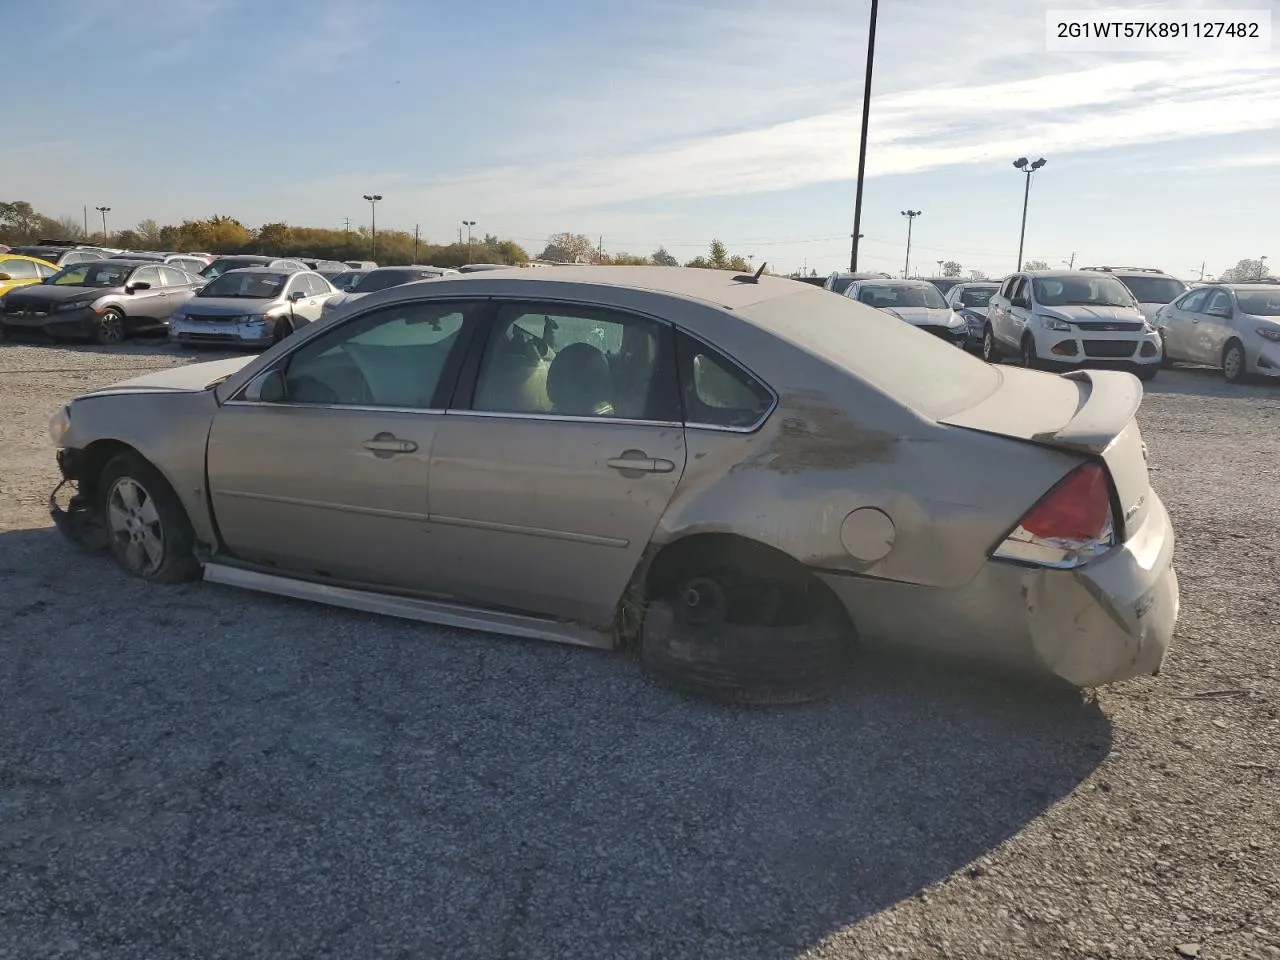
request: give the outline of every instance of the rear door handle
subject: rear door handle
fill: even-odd
[[[606,461],[609,467],[617,470],[656,473],[668,473],[674,471],[675,463],[667,459],[629,456],[624,456],[612,458]]]
[[[418,450],[418,444],[414,441],[397,438],[389,432],[381,432],[371,439],[364,441],[364,448],[378,455],[389,456],[399,453],[410,453]]]

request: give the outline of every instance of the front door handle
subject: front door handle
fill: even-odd
[[[650,458],[641,451],[635,451],[629,450],[619,457],[611,458],[605,462],[609,467],[624,472],[670,473],[675,469],[675,463],[669,460],[658,458]]]
[[[376,456],[387,457],[400,453],[410,453],[418,450],[418,444],[414,441],[397,438],[389,432],[380,432],[374,438],[364,441],[363,445],[365,449],[373,452]]]

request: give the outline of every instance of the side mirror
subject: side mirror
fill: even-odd
[[[8,273],[0,273],[0,282],[9,281],[13,279]]]
[[[244,394],[244,400],[270,403],[279,402],[285,399],[286,393],[285,375],[279,370],[270,370],[253,379],[246,388]]]
[[[299,301],[307,295],[303,290],[295,290],[289,294],[288,299],[293,302]]]
[[[137,282],[131,283],[124,288],[126,293],[131,294],[139,291],[143,291],[151,289],[151,284],[144,281]]]

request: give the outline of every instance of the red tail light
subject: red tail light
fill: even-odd
[[[1109,475],[1101,463],[1089,462],[1078,467],[1060,481],[1025,514],[1018,526],[995,551],[994,557],[1044,566],[1061,567],[1077,567],[1115,545]]]

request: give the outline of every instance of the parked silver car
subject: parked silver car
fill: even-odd
[[[1211,365],[1221,369],[1225,378],[1232,382],[1243,382],[1254,376],[1280,378],[1280,280],[1271,279],[1227,284],[1211,284],[1192,290],[1161,310],[1157,322],[1169,360]]]
[[[968,330],[965,320],[949,306],[934,284],[926,280],[858,280],[845,287],[844,296],[883,311],[919,329],[939,337],[956,346],[965,347],[968,339]]]
[[[346,306],[260,355],[167,369],[77,398],[50,423],[61,472],[77,493],[52,502],[55,521],[69,536],[108,545],[121,566],[136,577],[167,582],[197,578],[416,619],[599,647],[636,645],[646,665],[664,678],[713,692],[770,696],[836,676],[850,644],[921,646],[1093,685],[1159,670],[1179,612],[1171,521],[1150,482],[1136,414],[1142,386],[1126,373],[1085,371],[1062,377],[986,364],[877,310],[786,278],[664,267],[567,267],[465,275],[387,289]]]
[[[67,266],[40,283],[15,289],[0,299],[0,325],[6,328],[38,329],[51,337],[91,338],[102,344],[116,344],[134,334],[163,331],[173,311],[180,308],[205,283],[202,279],[165,264],[117,259],[97,259]]]
[[[196,296],[170,318],[169,335],[174,342],[187,345],[211,344],[268,345],[280,341],[297,329],[320,318],[324,304],[339,293],[323,277],[312,271],[290,271],[273,268],[255,267],[227,271],[206,284]]]
[[[356,300],[371,293],[392,287],[423,280],[439,279],[440,277],[459,274],[458,270],[425,265],[410,265],[381,267],[369,270],[344,292],[329,301],[326,305],[326,310],[332,310],[343,304]]]

